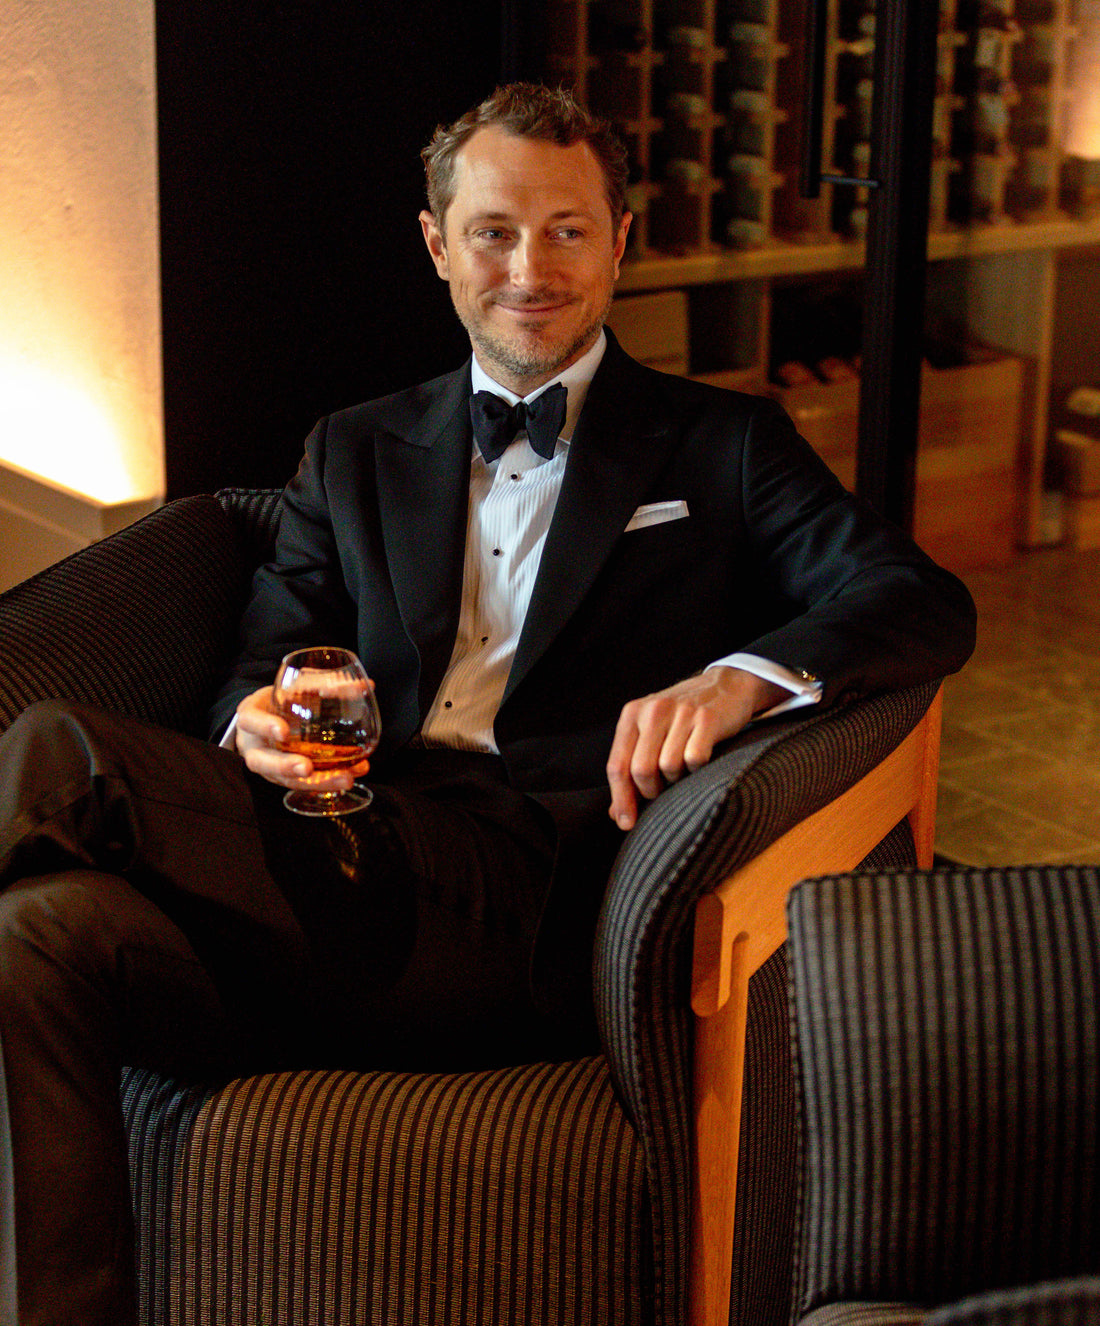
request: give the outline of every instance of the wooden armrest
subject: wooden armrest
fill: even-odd
[[[920,722],[903,742],[864,778],[781,837],[696,903],[691,1006],[697,1017],[693,1092],[695,1118],[694,1195],[689,1312],[690,1326],[727,1326],[728,1322],[749,978],[786,939],[786,900],[791,888],[802,878],[853,870],[899,822],[908,817],[913,832],[918,865],[926,869],[932,862],[942,689]]]

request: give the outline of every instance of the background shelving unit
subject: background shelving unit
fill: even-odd
[[[859,361],[848,338],[838,336],[837,353],[801,359],[788,331],[800,299],[812,310],[830,291],[858,308],[868,191],[826,183],[812,201],[798,195],[798,145],[804,88],[803,6],[791,0],[549,0],[550,77],[573,86],[582,100],[617,124],[630,149],[633,230],[610,323],[638,356],[670,371],[779,396],[847,482],[854,454]],[[1033,545],[1050,539],[1044,494],[1052,383],[1058,385],[1053,342],[1068,284],[1058,277],[1060,254],[1100,248],[1100,217],[1084,214],[1061,145],[1074,27],[1074,0],[940,0],[929,242],[928,319],[937,351],[925,365],[924,426],[918,461],[917,531],[944,560],[960,567],[1007,559],[1016,544]],[[868,174],[876,0],[828,0],[823,161],[827,173],[856,177]],[[979,496],[987,527],[975,529],[975,497]],[[957,359],[942,356],[952,339]]]

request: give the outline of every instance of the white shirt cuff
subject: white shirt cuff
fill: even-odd
[[[795,671],[756,655],[745,653],[736,653],[717,660],[709,666],[727,666],[745,671],[790,690],[792,694],[790,698],[755,716],[756,721],[820,702],[823,689],[823,681],[809,673]]]
[[[233,714],[229,724],[218,743],[219,747],[230,750],[236,751],[236,741],[235,737],[237,725],[237,715]]]

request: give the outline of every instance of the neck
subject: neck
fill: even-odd
[[[506,366],[491,358],[476,345],[472,344],[473,354],[483,372],[496,383],[523,399],[543,386],[556,380],[585,358],[602,339],[602,326],[592,337],[579,349],[546,371],[529,374],[518,374],[509,370]]]
[[[601,361],[607,345],[607,337],[601,332],[592,346],[579,358],[553,376],[541,378],[540,385],[559,379],[568,390],[567,418],[562,437],[569,439],[586,399],[588,387]],[[472,386],[474,390],[495,390],[498,395],[506,392],[513,396],[521,396],[521,392],[492,374],[474,351]],[[522,396],[530,395],[538,387],[528,386]],[[516,380],[509,375],[501,375],[509,377],[509,383]]]

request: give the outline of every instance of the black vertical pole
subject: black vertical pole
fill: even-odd
[[[501,83],[519,80],[538,81],[544,76],[547,17],[544,4],[536,0],[501,0]]]
[[[863,368],[860,403],[856,490],[887,517],[908,530],[912,528],[918,428],[931,160],[932,122],[936,72],[936,47],[939,6],[931,0],[880,0],[877,9],[871,175],[880,183],[870,196],[864,311]]]

